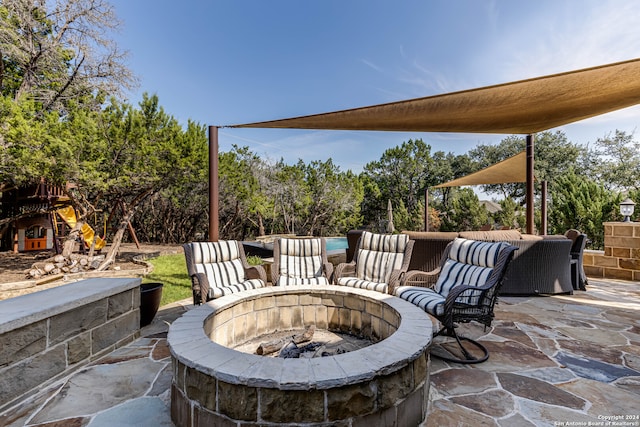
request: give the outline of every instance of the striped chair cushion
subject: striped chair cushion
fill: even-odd
[[[477,266],[493,268],[496,265],[499,252],[504,246],[508,246],[506,242],[493,242],[479,241],[460,238],[455,238],[449,253],[449,259],[467,264],[472,264]]]
[[[359,250],[357,256],[357,277],[366,281],[384,283],[388,282],[390,276],[393,270],[401,268],[404,260],[404,253],[408,240],[409,236],[405,234],[393,235],[384,235],[371,233],[366,231],[361,234]]]
[[[226,240],[228,241],[208,242],[193,242],[189,244],[192,250],[193,256],[193,260],[195,264],[214,263],[234,260],[239,258],[238,242],[234,240]]]
[[[217,298],[246,290],[253,289],[261,288],[265,286],[264,281],[257,279],[251,279],[236,284],[225,286],[214,286],[209,289],[209,299]]]
[[[343,277],[338,279],[338,285],[347,286],[358,288],[371,290],[376,291],[383,293],[388,293],[388,283],[383,283],[375,282],[359,279],[355,277]]]
[[[414,304],[433,316],[440,316],[444,315],[444,309],[445,297],[429,288],[414,286],[401,286],[395,289],[394,295]]]
[[[302,278],[295,278],[283,276],[280,276],[276,285],[277,286],[303,285],[309,284],[314,285],[329,285],[330,283],[326,277]]]
[[[445,298],[453,287],[459,285],[480,286],[484,285],[493,272],[493,268],[496,264],[498,255],[501,249],[506,243],[483,242],[456,238],[453,243],[446,261],[434,287],[434,291]],[[460,296],[457,301],[472,304],[476,304],[480,293],[469,290]]]
[[[321,239],[291,239],[281,238],[280,243],[279,269],[281,277],[306,279],[322,277],[323,272],[322,267],[322,243]]]
[[[207,277],[212,287],[222,287],[239,284],[245,282],[245,274],[243,265],[240,256],[237,241],[220,241],[216,242],[200,242],[190,243],[192,250],[196,272],[200,273],[204,273]]]
[[[360,249],[365,249],[375,251],[400,253],[404,253],[407,244],[409,239],[409,235],[403,234],[391,235],[377,234],[365,231],[361,234],[360,241]]]

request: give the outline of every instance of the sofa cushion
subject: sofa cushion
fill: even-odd
[[[543,240],[543,237],[538,235],[528,234],[522,234],[521,236],[521,240],[528,240],[530,241]]]
[[[538,236],[543,240],[570,240],[569,238],[563,235],[545,235],[541,236]]]
[[[423,240],[427,239],[436,240],[453,240],[460,235],[458,232],[435,232],[413,231],[402,231],[402,234],[408,235],[410,239],[415,240]]]
[[[467,239],[476,240],[495,242],[514,240],[521,240],[521,233],[517,230],[490,230],[488,231],[468,231],[460,232],[459,237]]]

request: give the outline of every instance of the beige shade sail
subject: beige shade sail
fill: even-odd
[[[434,186],[433,188],[474,185],[495,184],[509,183],[526,182],[526,152],[524,151],[518,154],[486,168],[457,179],[441,184]]]
[[[481,88],[384,104],[292,118],[226,126],[234,128],[271,128],[347,130],[396,131],[524,134],[532,135],[538,132],[635,105],[640,103],[640,58],[632,60]],[[527,182],[527,232],[533,232],[533,137],[526,145],[532,152],[531,162],[526,167],[531,177]],[[215,203],[210,200],[210,211],[216,211]],[[217,224],[212,214],[210,224]],[[217,126],[210,126],[216,129],[215,138],[217,142]]]
[[[534,133],[638,104],[640,100],[640,58],[623,62],[481,88],[372,106],[284,119],[228,126],[234,128],[280,128],[391,131],[527,134]]]

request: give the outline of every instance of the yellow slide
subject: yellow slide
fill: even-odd
[[[96,239],[95,246],[95,250],[101,250],[107,242],[100,237],[95,235],[94,229],[85,222],[81,227],[80,231],[81,231],[84,240],[90,248],[93,243],[94,238]],[[68,207],[57,210],[56,213],[73,229],[76,225],[77,221],[75,211],[72,206],[68,206]]]

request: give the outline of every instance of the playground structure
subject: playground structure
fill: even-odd
[[[69,194],[76,186],[72,183],[68,183],[63,187],[46,183],[43,179],[39,184],[29,185],[0,192],[0,218],[15,218],[0,227],[0,251],[9,250],[15,252],[54,250],[59,254],[62,250],[60,244],[78,224],[78,216],[73,206]],[[124,215],[125,211],[124,202],[115,200],[107,217],[102,211],[94,218],[93,225],[99,227],[101,221],[104,225],[101,236],[91,225],[85,222],[80,226],[80,251],[83,252],[93,246],[94,250],[99,251],[106,246],[106,238],[108,225],[115,221],[119,214]],[[133,242],[140,248],[140,244],[131,222],[127,222],[126,226]]]
[[[0,233],[0,250],[10,250],[14,252],[35,251],[49,250],[56,247],[56,231],[53,225],[51,210],[57,208],[71,205],[67,192],[73,185],[68,183],[66,190],[59,186],[48,184],[43,180],[39,183],[15,188],[0,193],[0,218],[15,218],[12,222],[6,223]]]
[[[94,229],[88,223],[83,223],[80,229],[80,233],[87,248],[91,248],[93,246],[95,250],[101,250],[106,245],[106,241],[95,233]],[[75,210],[72,206],[68,206],[54,211],[71,229],[75,228],[77,221]],[[54,228],[58,230],[56,215],[52,216]]]
[[[48,184],[43,180],[39,183],[0,192],[0,218],[16,218],[0,227],[0,251],[7,251],[17,252],[55,250],[57,254],[62,252],[61,243],[76,226],[78,222],[78,216],[72,205],[68,193],[74,188],[74,184],[68,183],[64,187]],[[94,218],[94,226],[104,222],[104,228],[100,234],[90,225],[85,223],[80,226],[80,237],[82,241],[79,249],[82,253],[93,246],[94,250],[99,251],[106,246],[107,227],[120,212],[125,213],[122,201],[115,203],[106,220],[101,220],[102,212]],[[130,237],[139,249],[140,245],[132,225],[129,221],[127,225]]]

